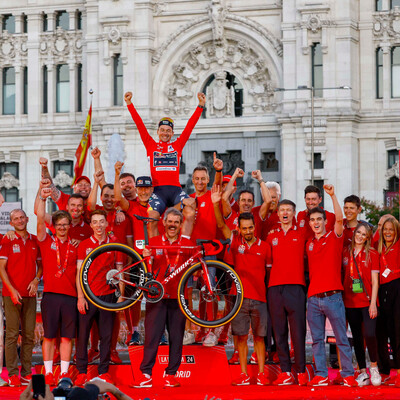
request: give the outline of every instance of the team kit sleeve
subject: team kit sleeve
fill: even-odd
[[[142,141],[147,150],[147,148],[155,143],[154,139],[152,139],[145,126],[142,119],[135,108],[132,103],[127,106],[127,107],[138,130]]]

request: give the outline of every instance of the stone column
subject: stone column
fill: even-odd
[[[390,106],[391,92],[391,67],[390,46],[388,45],[384,46],[382,46],[383,56],[383,108],[387,110]]]
[[[53,63],[49,63],[48,65],[47,63],[48,79],[48,112],[47,119],[48,117],[48,122],[52,122],[54,118],[54,114],[56,111],[56,94],[55,81],[56,69],[54,64]]]
[[[69,15],[69,30],[76,30],[76,10],[74,9],[70,10],[67,10]]]
[[[20,124],[20,120],[23,110],[23,68],[19,65],[15,65],[15,120],[16,124]]]
[[[69,116],[70,120],[75,120],[75,116],[77,105],[77,82],[76,75],[77,77],[76,69],[77,67],[75,62],[70,62],[69,65],[69,75],[70,91],[69,112]]]
[[[48,31],[55,31],[55,13],[47,13],[47,25]]]
[[[22,15],[15,15],[15,33],[19,34],[23,32],[23,22]]]

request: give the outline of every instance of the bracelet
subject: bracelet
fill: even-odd
[[[266,182],[262,179],[258,181],[259,185],[261,185],[261,183],[265,183]]]
[[[222,169],[215,169],[216,172],[222,172]]]
[[[40,195],[39,194],[39,199],[43,201],[46,201],[46,198],[45,198]]]
[[[37,277],[33,278],[36,280],[40,283],[41,279],[42,278]]]
[[[205,107],[201,105],[198,105],[198,108],[205,109]]]

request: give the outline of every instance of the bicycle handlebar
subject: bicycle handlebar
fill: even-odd
[[[159,219],[158,219],[147,217],[142,216],[134,214],[132,215],[137,218],[139,220],[147,222],[152,221],[159,221]]]

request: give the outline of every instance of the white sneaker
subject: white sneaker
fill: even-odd
[[[216,335],[212,332],[209,332],[205,338],[203,342],[203,346],[210,347],[217,345],[218,341],[218,339]]]
[[[7,386],[8,386],[8,382],[4,380],[0,377],[0,387]]]
[[[356,379],[358,386],[366,386],[371,384],[369,375],[365,372],[362,372]]]
[[[185,331],[184,334],[183,341],[183,345],[189,345],[194,343],[195,341],[195,337],[194,333],[193,333],[189,331]]]
[[[379,373],[378,367],[370,367],[369,370],[371,378],[371,382],[373,386],[380,386],[382,381],[381,376]]]

